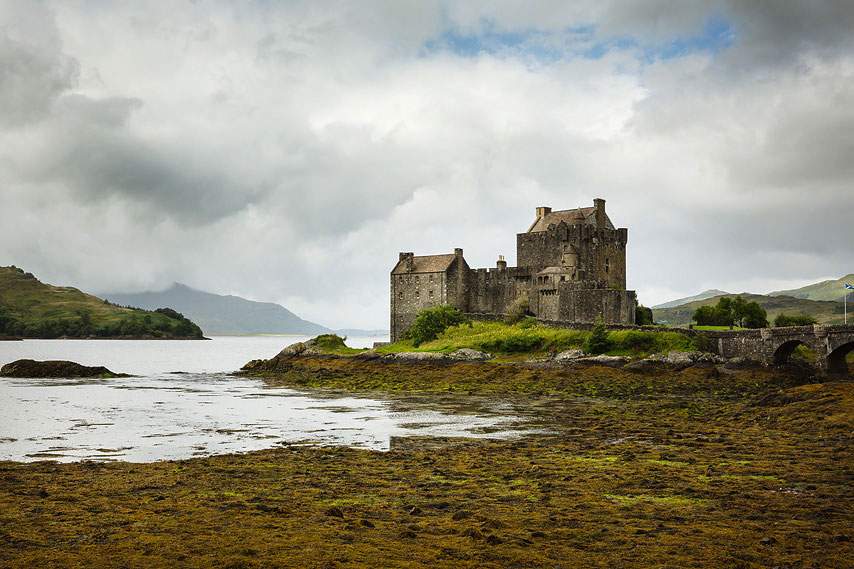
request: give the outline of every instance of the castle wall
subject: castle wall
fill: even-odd
[[[424,309],[439,304],[447,303],[449,298],[447,278],[445,272],[435,272],[433,273],[424,273],[391,275],[391,315],[390,326],[391,340],[396,341],[413,323],[419,312]]]
[[[630,291],[586,286],[590,283],[574,283],[566,282],[559,285],[559,294],[555,297],[558,299],[557,316],[553,317],[551,313],[539,317],[550,320],[556,320],[585,323],[592,323],[600,316],[605,324],[618,324],[631,325],[635,324],[635,310],[637,303],[635,291]]]

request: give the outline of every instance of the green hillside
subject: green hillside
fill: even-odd
[[[804,314],[812,316],[821,324],[843,324],[843,303],[839,302],[810,300],[788,296],[774,296],[743,293],[739,295],[748,302],[756,302],[766,311],[769,322],[773,322],[774,318],[781,313],[789,315]],[[721,295],[706,299],[692,302],[675,307],[653,310],[654,319],[658,323],[664,323],[670,326],[686,326],[691,323],[691,317],[698,307],[705,305],[715,305],[722,296],[734,297],[737,295]]]
[[[179,313],[167,308],[152,312],[143,310],[119,307],[72,287],[59,287],[42,283],[34,276],[16,267],[0,267],[0,333],[31,338],[82,337],[112,337],[202,338],[202,333],[199,327]]]
[[[784,295],[802,299],[832,301],[837,301],[841,302],[846,291],[844,287],[845,283],[854,284],[854,274],[850,274],[839,279],[824,281],[796,289],[777,291],[769,293],[770,296],[777,296]],[[854,296],[848,298],[850,304]],[[848,293],[854,293],[854,291],[847,290]]]

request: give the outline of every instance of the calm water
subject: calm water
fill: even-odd
[[[65,461],[90,459],[144,462],[261,449],[294,442],[357,446],[386,451],[392,438],[414,435],[500,437],[518,436],[528,431],[509,405],[473,398],[403,400],[345,396],[267,387],[261,380],[227,375],[251,359],[271,357],[287,345],[306,337],[215,337],[210,341],[39,340],[0,343],[0,365],[22,358],[71,360],[86,365],[104,365],[113,371],[134,374],[132,378],[59,380],[0,378],[0,460],[25,461],[47,459]],[[348,339],[348,345],[362,348],[386,337]]]

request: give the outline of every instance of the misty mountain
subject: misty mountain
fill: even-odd
[[[711,289],[696,295],[678,299],[659,304],[651,307],[653,309],[662,309],[675,307],[694,302],[699,301],[718,296],[731,294],[724,291],[715,289]]]
[[[149,309],[168,307],[182,313],[200,326],[205,334],[212,335],[269,334],[293,334],[314,335],[332,332],[328,328],[300,318],[279,304],[264,302],[257,302],[230,295],[225,296],[196,290],[176,282],[166,291],[123,294],[116,293],[101,295],[106,299],[117,304]]]

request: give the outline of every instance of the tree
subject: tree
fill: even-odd
[[[504,320],[508,324],[515,324],[520,322],[528,316],[530,309],[530,302],[525,298],[517,298],[512,304]]]
[[[594,354],[600,354],[609,350],[612,344],[610,339],[608,330],[602,320],[601,316],[598,316],[587,342],[587,351]]]
[[[637,304],[635,312],[635,324],[640,326],[647,325],[654,325],[653,313],[651,309],[640,304]]]
[[[810,326],[817,323],[817,319],[811,316],[802,314],[790,316],[782,313],[775,318],[774,323],[774,327],[803,326]]]
[[[450,304],[441,304],[421,311],[416,318],[414,323],[405,336],[411,339],[416,347],[422,343],[432,340],[451,326],[463,324],[467,324],[471,325],[471,320],[458,310],[453,308]]]
[[[747,328],[757,328],[766,327],[768,324],[766,311],[756,302],[746,302],[740,295],[732,299],[728,297],[721,298],[715,306],[700,306],[691,318],[699,325],[726,326],[736,325]]]

